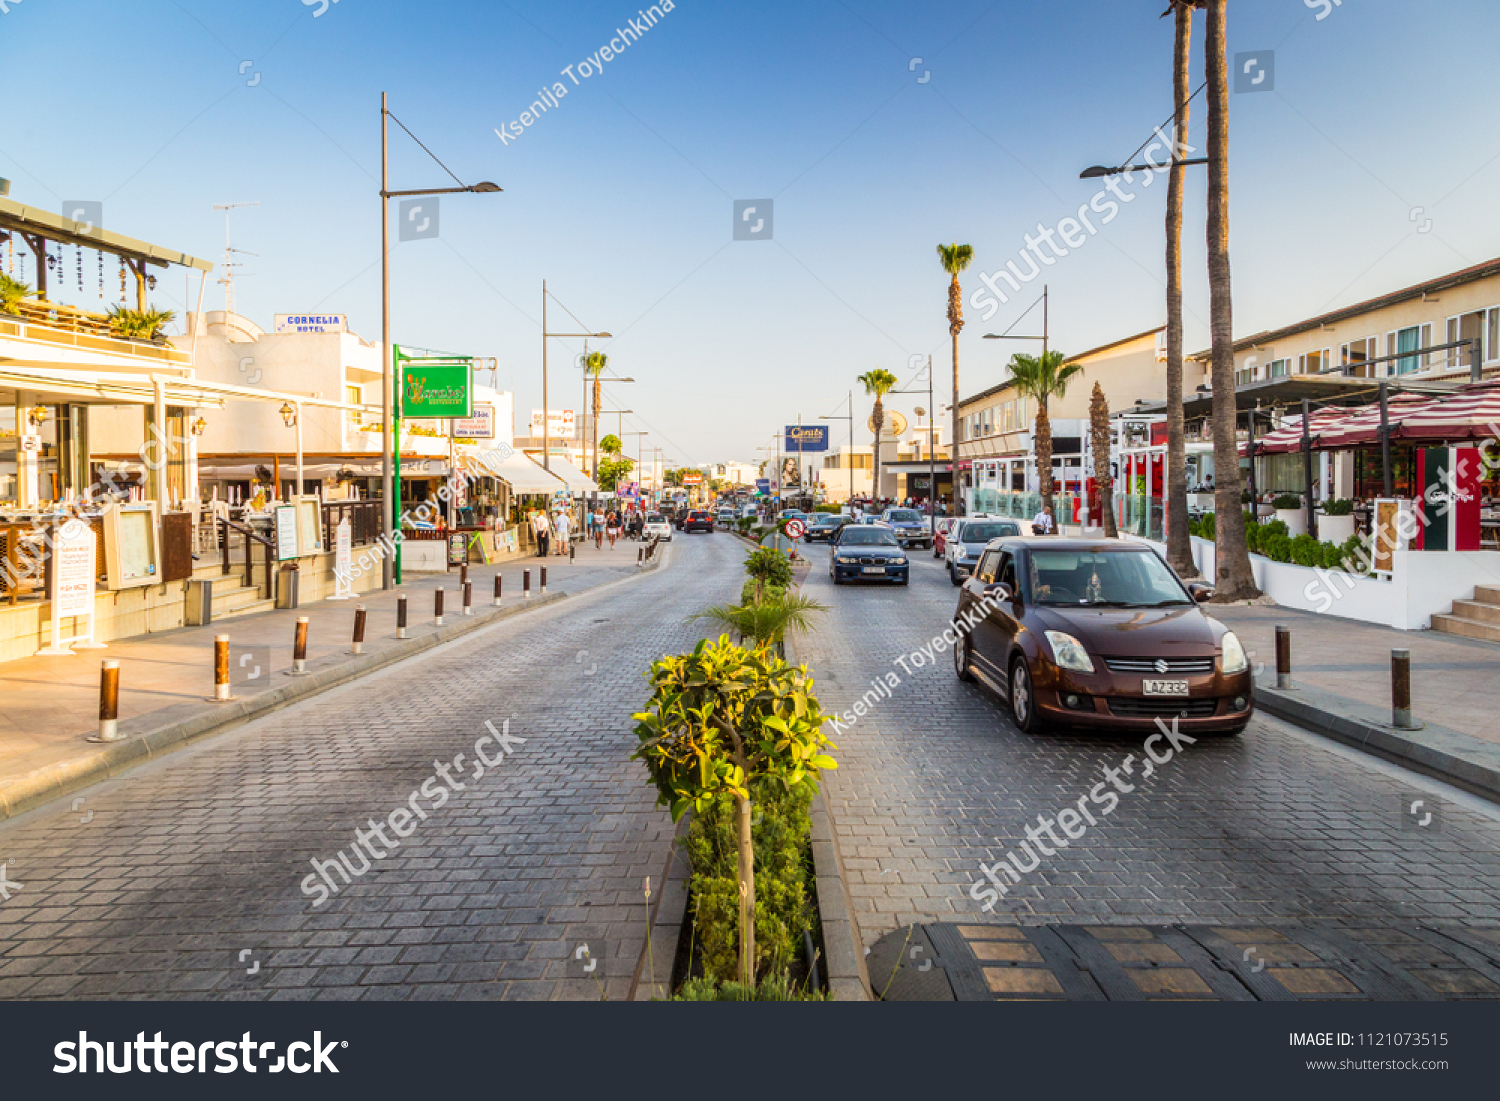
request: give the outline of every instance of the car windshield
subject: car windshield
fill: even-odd
[[[1011,523],[976,523],[965,526],[962,530],[961,538],[964,543],[986,543],[990,540],[1003,537],[1016,536],[1020,534],[1018,525]]]
[[[911,523],[920,523],[922,518],[915,510],[892,510],[888,515],[889,520],[894,522]]]
[[[893,533],[888,530],[861,527],[853,528],[839,537],[839,547],[854,545],[867,546],[898,546],[897,541]]]
[[[652,514],[647,517],[647,523],[655,524],[664,523],[665,521],[663,516],[658,514]]]
[[[1035,602],[1046,605],[1145,607],[1192,604],[1180,583],[1167,565],[1152,552],[1033,550],[1030,555],[1030,585]]]

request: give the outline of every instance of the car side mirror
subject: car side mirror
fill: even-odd
[[[1190,594],[1197,603],[1206,603],[1216,594],[1213,586],[1203,582],[1191,582],[1187,587]]]
[[[1015,593],[1011,585],[1005,582],[995,582],[985,586],[985,595],[994,597],[1002,601],[1011,602],[1015,600]]]

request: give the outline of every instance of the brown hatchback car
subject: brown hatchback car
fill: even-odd
[[[998,539],[987,545],[972,576],[963,585],[955,618],[954,664],[961,680],[981,680],[1008,701],[1018,727],[1032,733],[1048,723],[1131,730],[1155,728],[1156,720],[1178,719],[1182,732],[1239,734],[1253,713],[1252,677],[1247,656],[1236,635],[1197,607],[1213,593],[1205,583],[1185,586],[1152,548],[1123,541],[1034,537]]]

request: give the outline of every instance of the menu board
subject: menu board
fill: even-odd
[[[278,561],[296,560],[298,552],[297,507],[289,504],[275,506],[273,513],[276,549]]]
[[[119,554],[121,580],[128,583],[154,577],[156,571],[155,534],[153,510],[131,510],[121,511]]]
[[[56,616],[67,617],[92,615],[94,608],[96,566],[95,551],[96,537],[88,525],[71,519],[60,528],[53,545],[52,576],[54,609]]]
[[[309,554],[320,552],[325,549],[322,545],[321,501],[314,495],[297,497],[295,504],[297,511],[297,544],[302,554]]]

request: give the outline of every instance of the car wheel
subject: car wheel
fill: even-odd
[[[956,569],[950,564],[949,569],[950,579],[953,586],[959,586],[963,583],[958,576]]]
[[[839,575],[836,570],[831,570],[830,575],[835,586],[842,584],[842,579]]]
[[[953,650],[956,675],[960,681],[971,683],[976,679],[972,671],[971,647],[968,634],[954,624],[957,637]]]
[[[1014,721],[1023,734],[1034,734],[1039,732],[1044,724],[1038,717],[1035,704],[1035,693],[1027,664],[1024,657],[1017,657],[1012,667],[1010,686],[1010,703]]]

